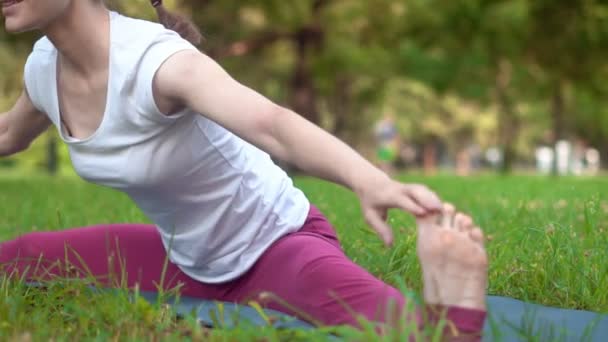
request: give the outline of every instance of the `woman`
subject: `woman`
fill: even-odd
[[[24,69],[25,90],[14,107],[0,118],[0,155],[11,155],[24,149],[53,123],[68,146],[75,170],[84,179],[125,192],[155,224],[156,228],[137,225],[90,227],[60,232],[30,234],[3,244],[0,261],[11,261],[21,271],[41,254],[48,263],[63,259],[65,244],[73,251],[73,265],[83,260],[98,279],[111,272],[113,252],[124,259],[129,284],[151,289],[160,277],[166,250],[172,263],[169,278],[184,284],[183,294],[212,299],[239,302],[268,291],[299,309],[300,314],[325,324],[358,324],[351,311],[371,320],[387,322],[390,304],[404,308],[403,295],[345,258],[331,225],[280,168],[272,162],[268,154],[294,164],[306,172],[348,187],[359,196],[365,219],[389,246],[393,235],[385,220],[388,208],[399,208],[419,217],[419,254],[425,270],[427,304],[448,305],[448,316],[463,330],[479,333],[484,318],[485,256],[479,231],[468,217],[444,208],[435,194],[423,186],[401,184],[388,177],[340,141],[295,114],[236,82],[217,64],[176,33],[157,24],[125,17],[107,9],[102,0],[1,0],[7,32],[40,31],[46,36],[35,44]],[[159,1],[152,1],[165,25],[194,40],[199,37],[191,24],[168,13]],[[470,270],[464,280],[444,278],[455,272],[441,272],[444,267]],[[434,221],[441,211],[446,219],[441,229]],[[294,313],[274,302],[267,306]],[[460,240],[457,249],[443,248]],[[453,261],[446,263],[434,262],[446,257]]]

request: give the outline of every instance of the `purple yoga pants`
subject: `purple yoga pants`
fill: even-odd
[[[379,280],[345,256],[332,226],[316,208],[311,207],[309,215],[301,230],[281,238],[268,249],[247,273],[232,281],[220,284],[205,284],[190,278],[171,262],[167,263],[165,276],[161,283],[166,254],[157,229],[153,225],[135,224],[102,225],[52,232],[34,232],[0,244],[0,264],[4,265],[4,272],[27,272],[26,279],[48,279],[55,276],[66,277],[84,277],[93,275],[103,286],[127,286],[131,288],[137,284],[142,291],[157,291],[160,283],[164,289],[171,289],[181,284],[181,295],[204,299],[231,302],[244,302],[255,300],[270,308],[328,325],[359,325],[353,313],[372,321],[385,322],[390,319],[389,308],[400,309],[405,305],[404,296],[396,289]],[[457,308],[448,308],[447,317],[460,331],[476,334],[481,332],[486,312]],[[263,293],[272,293],[272,296],[259,296]],[[419,314],[417,319],[420,325],[422,320]]]

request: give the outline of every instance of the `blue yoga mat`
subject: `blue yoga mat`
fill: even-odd
[[[484,341],[527,341],[531,335],[538,341],[584,341],[601,342],[608,341],[608,316],[585,311],[562,309],[533,304],[510,298],[494,296],[487,296],[488,316],[484,329]],[[170,301],[178,315],[189,315],[194,312],[203,325],[210,327],[232,328],[243,322],[254,325],[268,325],[267,320],[254,308],[247,306],[224,302],[220,303],[216,302],[187,297],[180,297],[179,301]],[[272,317],[271,322],[276,328],[297,329],[315,329],[312,325],[308,323],[274,310],[265,309],[263,315]],[[152,292],[145,292],[140,295],[154,304],[158,299],[157,294]]]

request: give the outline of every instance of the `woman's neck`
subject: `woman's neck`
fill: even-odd
[[[101,3],[92,5],[90,1],[77,0],[72,2],[62,15],[47,26],[43,32],[57,49],[60,55],[62,67],[85,76],[92,75],[108,68],[110,41],[110,20],[108,11]]]

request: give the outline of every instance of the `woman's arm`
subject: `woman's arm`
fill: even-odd
[[[49,127],[50,121],[47,116],[37,110],[31,102],[26,91],[23,91],[13,108],[7,112],[0,115],[0,156],[8,156],[27,149],[33,140],[37,137]]]
[[[171,56],[158,70],[154,79],[154,93],[157,104],[163,113],[169,113],[180,106],[189,107],[221,125],[261,149],[278,158],[295,165],[309,174],[346,186],[359,195],[367,222],[378,231],[388,245],[392,242],[392,232],[385,222],[387,208],[400,208],[417,216],[423,216],[441,209],[441,203],[435,194],[423,186],[401,184],[392,180],[344,143],[292,111],[277,105],[258,93],[240,84],[227,74],[215,61],[197,51],[183,51]]]

